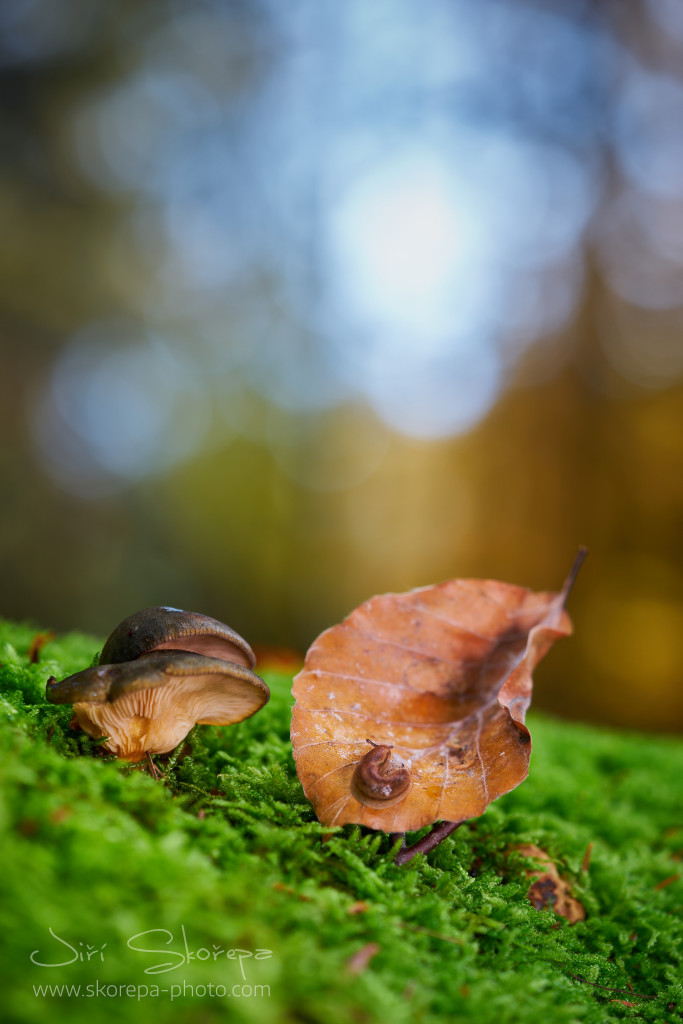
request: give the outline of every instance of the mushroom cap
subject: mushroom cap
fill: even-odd
[[[47,682],[47,699],[53,703],[72,703],[79,723],[86,732],[95,738],[109,737],[105,747],[120,757],[138,761],[147,753],[158,754],[170,751],[183,739],[195,724],[231,725],[250,717],[268,701],[270,693],[266,684],[247,667],[218,658],[211,658],[191,652],[165,650],[144,655],[133,661],[88,668],[58,682]]]
[[[250,646],[238,633],[219,621],[203,614],[162,606],[156,606],[137,612],[123,620],[113,631],[106,641],[100,657],[100,665],[117,664],[130,661],[156,650],[170,649],[188,651],[223,659],[253,668],[256,658]]]

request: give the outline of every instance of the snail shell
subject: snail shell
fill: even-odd
[[[368,740],[372,747],[358,763],[352,777],[350,788],[353,796],[364,805],[380,810],[395,805],[406,796],[411,787],[411,778],[409,770],[402,764],[397,764],[391,755],[392,747],[384,744],[376,744]]]
[[[153,651],[170,649],[188,651],[212,657],[217,657],[253,668],[256,660],[251,647],[237,632],[219,621],[203,614],[162,606],[144,609],[126,618],[115,628],[106,641],[100,657],[100,665],[128,662]]]

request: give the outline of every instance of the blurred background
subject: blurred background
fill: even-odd
[[[554,650],[538,671],[534,705],[572,718],[659,730],[682,730],[683,598],[683,8],[678,0],[344,0],[196,0],[133,0],[15,0],[0,7],[0,561],[0,614],[63,630],[76,628],[104,635],[132,611],[158,602],[203,611],[227,621],[254,643],[304,651],[316,635],[371,595],[461,576],[492,577],[540,589],[558,589],[581,542],[591,550],[569,605],[577,635]]]

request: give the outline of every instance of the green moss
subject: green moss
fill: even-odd
[[[400,869],[391,863],[389,837],[348,826],[326,841],[296,778],[289,745],[290,679],[282,674],[266,675],[274,696],[256,717],[229,729],[196,727],[183,747],[168,759],[165,782],[155,783],[146,772],[104,755],[100,745],[69,729],[71,709],[45,703],[45,681],[90,665],[99,643],[76,633],[46,644],[36,665],[27,664],[34,627],[0,623],[0,826],[3,832],[0,893],[4,1017],[7,1021],[141,1021],[153,1016],[159,1021],[350,1022],[475,1021],[479,1024],[596,1022],[631,1017],[652,1021],[679,1020],[683,1007],[680,956],[682,881],[656,887],[681,870],[680,781],[683,776],[683,744],[674,740],[606,732],[531,716],[534,747],[530,779],[429,854]],[[535,843],[550,853],[588,912],[587,920],[572,927],[549,912],[537,912],[526,899],[525,860],[505,852],[518,843]],[[160,986],[160,995],[87,995],[87,985]],[[74,956],[49,930],[78,951],[106,947],[88,962],[40,968],[29,957],[55,963]],[[81,996],[35,996],[34,985],[81,985]],[[350,974],[347,961],[371,942],[379,949],[362,971]],[[216,986],[270,986],[270,995],[215,995]],[[242,962],[219,951],[270,949],[273,957]],[[184,926],[190,950],[208,949],[209,959],[180,963]],[[174,952],[146,953],[128,947],[129,938],[152,929],[167,930],[132,941],[140,947]],[[145,974],[145,969],[164,961],[179,965],[169,973]],[[580,871],[588,843],[594,843],[589,871]]]

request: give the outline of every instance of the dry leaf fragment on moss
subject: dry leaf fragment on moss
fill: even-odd
[[[346,969],[349,974],[356,975],[362,973],[366,968],[374,956],[380,952],[380,945],[374,942],[367,944],[355,953],[347,962]]]
[[[573,631],[564,603],[583,556],[582,552],[560,593],[540,592],[492,580],[458,579],[404,593],[376,596],[352,612],[344,621],[321,634],[307,652],[303,670],[295,677],[291,736],[298,777],[321,822],[326,825],[356,823],[396,835],[441,821],[450,825],[481,814],[492,800],[516,787],[528,775],[531,741],[524,720],[532,692],[532,670],[555,642]],[[411,850],[401,850],[399,863],[408,859]]]
[[[568,882],[559,875],[557,868],[547,852],[532,844],[523,844],[510,848],[525,857],[532,858],[540,864],[539,868],[526,868],[524,873],[527,878],[534,880],[528,891],[527,896],[536,910],[548,909],[565,918],[572,924],[585,919],[587,915],[582,904],[572,895]]]

